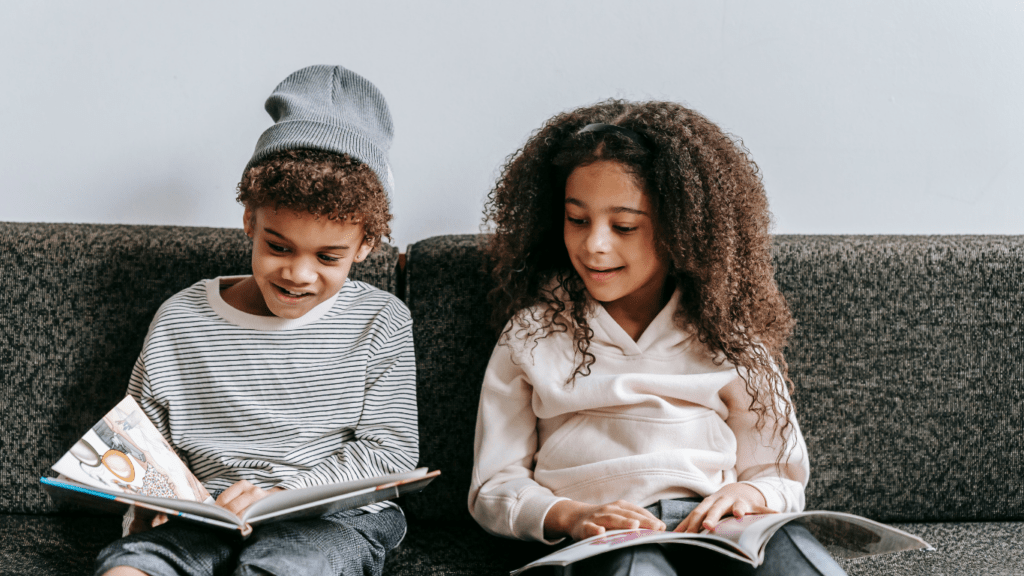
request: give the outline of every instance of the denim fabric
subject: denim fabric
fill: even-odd
[[[401,510],[388,509],[378,513],[354,513],[347,511],[308,520],[278,522],[257,527],[249,538],[244,540],[233,532],[173,521],[148,531],[118,540],[103,550],[98,557],[95,574],[99,575],[116,566],[132,566],[152,576],[215,576],[232,574],[238,576],[262,576],[381,575],[386,553],[400,542],[406,531],[406,522]]]
[[[700,574],[759,576],[846,576],[845,572],[818,541],[802,526],[790,524],[785,526],[775,533],[767,544],[764,563],[756,569],[745,563],[697,546],[679,545],[662,546],[657,544],[628,547],[589,558],[567,567],[564,574],[579,576],[632,576]],[[661,500],[647,509],[664,522],[668,530],[672,530],[700,503],[700,499]]]

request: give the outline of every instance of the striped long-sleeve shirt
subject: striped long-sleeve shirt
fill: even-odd
[[[412,469],[418,461],[418,441],[414,354],[409,311],[395,296],[358,281],[347,280],[338,294],[297,319],[254,316],[234,309],[220,297],[221,278],[201,281],[170,298],[157,312],[132,375],[128,390],[209,491],[218,492],[243,479],[263,488],[293,488],[363,478]],[[238,278],[224,278],[224,288]]]

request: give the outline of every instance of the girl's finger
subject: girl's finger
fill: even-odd
[[[717,525],[723,515],[730,510],[732,506],[732,502],[731,498],[724,498],[717,501],[709,510],[706,516],[701,523],[700,526],[705,529],[712,529],[716,525]]]
[[[620,511],[619,514],[627,518],[635,521],[636,525],[632,527],[633,529],[644,528],[654,530],[664,530],[665,526],[663,522],[651,513],[645,509],[641,508],[635,510],[633,509]]]
[[[639,527],[640,523],[639,519],[630,517],[620,514],[612,514],[608,513],[594,518],[592,522],[607,529],[634,529]]]
[[[679,532],[689,532],[694,533],[698,532],[699,527],[705,516],[705,512],[698,509],[693,510],[675,530]]]
[[[751,507],[746,501],[740,500],[733,505],[732,510],[732,516],[738,519],[742,518],[743,516],[751,511]]]
[[[657,520],[657,517],[647,509],[629,501],[617,501],[615,504],[620,508],[649,518],[653,520]]]
[[[597,524],[590,522],[585,522],[581,528],[581,534],[575,540],[582,540],[590,537],[599,535],[605,533],[605,528]]]

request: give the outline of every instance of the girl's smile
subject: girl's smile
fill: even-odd
[[[604,160],[575,168],[566,182],[564,237],[565,245],[572,264],[592,297],[602,303],[615,320],[636,339],[667,301],[664,288],[669,269],[666,257],[657,245],[649,200],[632,175],[618,162]]]

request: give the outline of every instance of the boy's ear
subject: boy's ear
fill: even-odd
[[[366,259],[370,252],[372,251],[373,245],[372,243],[364,239],[362,243],[358,249],[356,254],[354,258],[354,262],[361,262]]]
[[[254,237],[255,213],[251,208],[247,206],[244,211],[243,216],[243,227],[246,234],[250,239]]]

